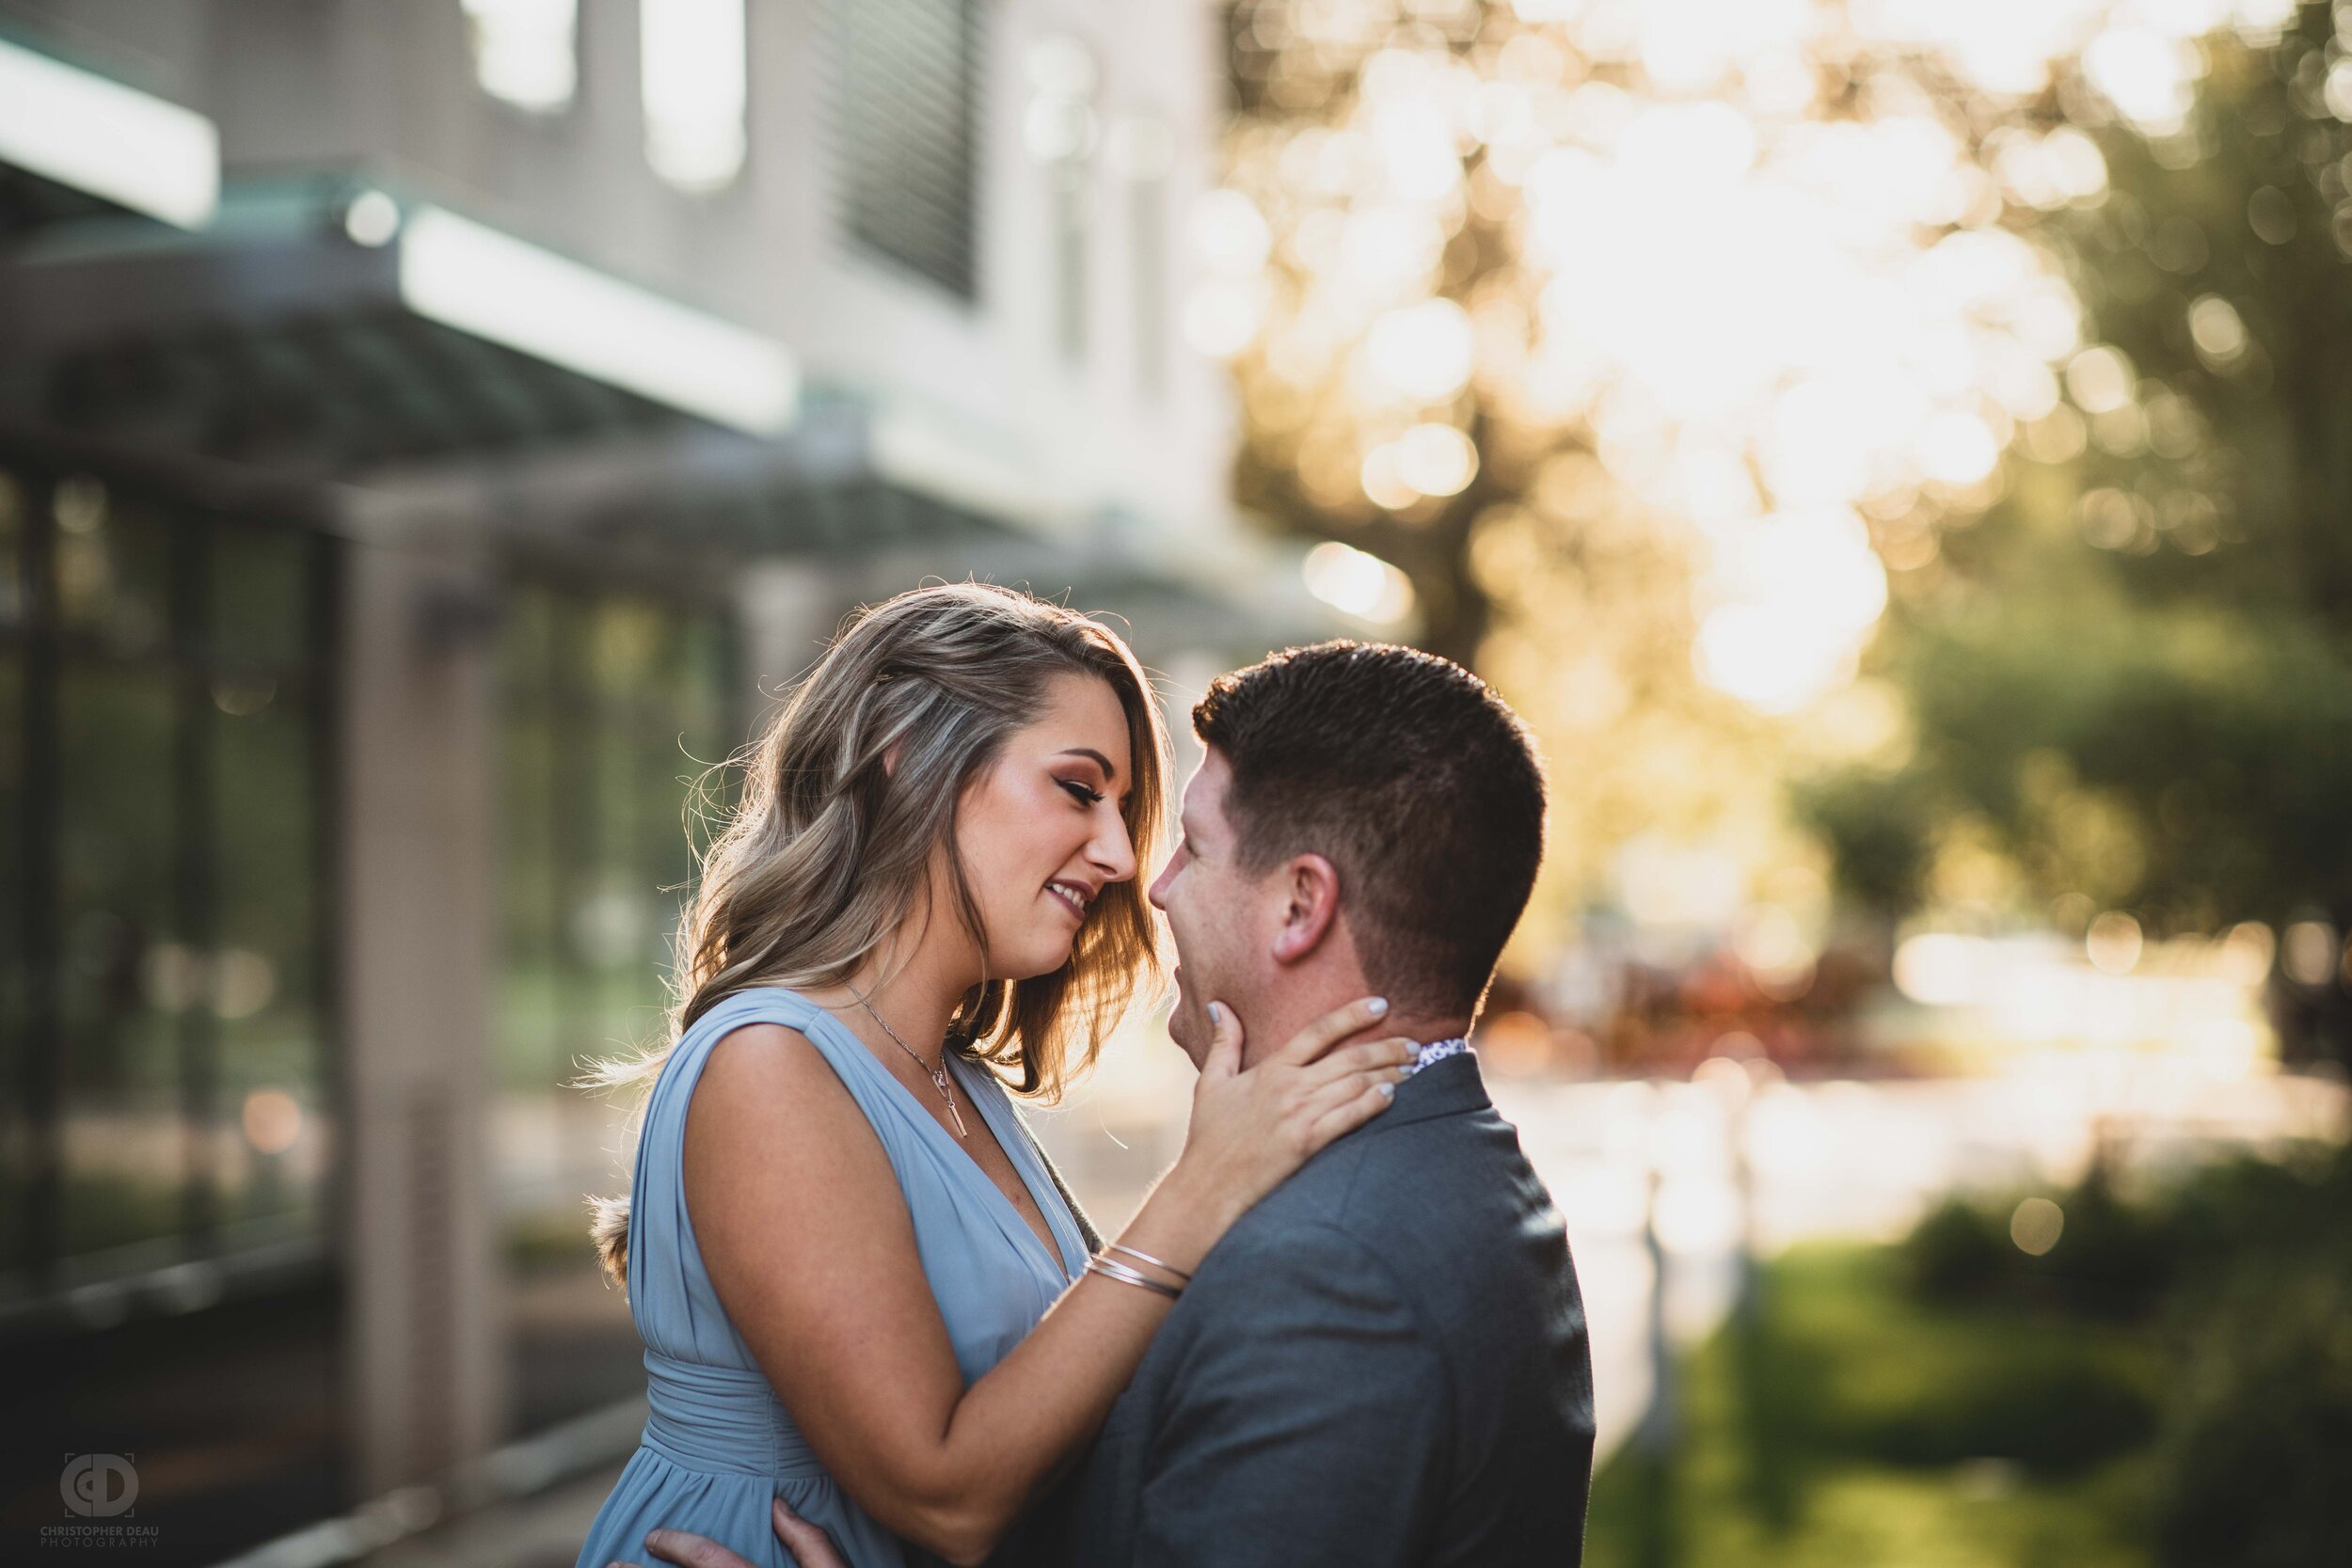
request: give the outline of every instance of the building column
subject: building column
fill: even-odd
[[[411,540],[350,546],[342,602],[341,952],[348,1149],[345,1201],[346,1357],[357,1485],[362,1497],[433,1481],[490,1450],[504,1434],[508,1372],[487,1134],[492,1003],[498,939],[494,817],[496,576],[474,546]]]
[[[818,658],[856,597],[836,573],[806,560],[768,559],[750,563],[740,572],[736,594],[736,609],[742,643],[743,672],[755,688],[747,710],[755,721],[761,721],[793,683]]]

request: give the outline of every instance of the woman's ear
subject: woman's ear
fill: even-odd
[[[1283,867],[1280,876],[1285,903],[1275,938],[1273,955],[1279,963],[1296,963],[1312,956],[1326,941],[1337,917],[1340,890],[1335,867],[1323,856],[1311,854],[1295,857]]]

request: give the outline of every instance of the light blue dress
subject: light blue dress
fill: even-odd
[[[580,1568],[599,1568],[615,1560],[649,1563],[644,1538],[655,1527],[683,1528],[717,1541],[764,1568],[786,1568],[793,1560],[772,1533],[769,1498],[779,1494],[798,1515],[822,1526],[852,1568],[897,1568],[938,1560],[888,1532],[846,1494],[818,1462],[721,1306],[697,1248],[682,1189],[682,1147],[688,1106],[711,1048],[730,1031],[757,1022],[798,1029],[822,1053],[880,1136],[911,1213],[918,1252],[967,1386],[997,1363],[1030,1330],[1087,1261],[1086,1243],[1003,1086],[984,1069],[950,1055],[950,1069],[966,1117],[977,1107],[1049,1223],[1060,1258],[1051,1258],[1023,1216],[927,1109],[834,1016],[786,988],[757,988],[727,997],[687,1030],[661,1069],[647,1104],[634,1166],[628,1260],[628,1300],[645,1352],[650,1415],[638,1449],[596,1518],[578,1560]]]

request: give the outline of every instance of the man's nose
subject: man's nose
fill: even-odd
[[[1160,874],[1154,879],[1148,891],[1147,896],[1152,905],[1165,912],[1167,891],[1174,877],[1177,867],[1177,859],[1172,855]]]

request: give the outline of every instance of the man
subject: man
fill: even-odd
[[[1385,1030],[1429,1042],[1388,1111],[1325,1150],[1234,1226],[1197,1270],[1089,1453],[997,1561],[1167,1567],[1577,1564],[1581,1558],[1594,1433],[1590,1365],[1581,1305],[1560,1216],[1486,1094],[1468,1036],[1502,948],[1528,901],[1542,851],[1543,777],[1522,725],[1481,681],[1453,663],[1406,647],[1333,642],[1287,652],[1216,680],[1192,716],[1206,753],[1184,798],[1181,844],[1151,890],[1175,938],[1179,995],[1169,1031],[1198,1064],[1210,1044],[1209,1002],[1234,1008],[1253,1058],[1353,997],[1380,993],[1392,1001]],[[706,1543],[657,1531],[659,1554],[701,1568],[740,1561]],[[806,1568],[831,1568],[821,1535],[779,1517],[779,1534]]]

